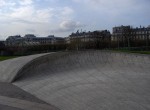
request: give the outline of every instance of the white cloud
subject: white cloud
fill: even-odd
[[[51,30],[55,31],[55,33],[62,35],[65,33],[76,30],[85,26],[80,23],[87,24],[89,25],[83,28],[87,30],[102,29],[104,28],[104,27],[112,29],[110,28],[115,25],[119,25],[124,24],[122,25],[131,24],[131,25],[134,23],[139,25],[144,23],[148,25],[150,17],[149,11],[150,9],[149,4],[149,0],[64,0],[66,1],[60,0],[0,0],[0,31],[1,35],[10,35],[14,33],[14,34],[30,32],[34,31],[36,35],[36,33],[44,35],[44,33],[50,33],[50,29]]]
[[[73,19],[72,15],[73,16],[74,11],[72,8],[68,7],[55,7],[51,8],[47,7],[43,7],[39,8],[34,5],[32,0],[22,0],[24,1],[19,0],[15,2],[14,3],[18,5],[14,6],[7,7],[9,11],[1,12],[0,10],[0,23],[3,25],[0,25],[0,28],[7,28],[7,31],[6,29],[2,31],[1,29],[0,31],[2,34],[2,35],[6,36],[18,34],[24,34],[30,32],[34,30],[34,33],[40,35],[46,35],[50,34],[50,30],[53,30],[59,28],[59,30],[64,31],[72,30],[76,27],[80,25],[78,24],[80,23],[71,21]],[[8,0],[10,1],[6,3],[5,1],[3,4],[3,6],[9,3],[13,3],[12,1],[13,0]],[[2,0],[4,1],[6,0]],[[59,24],[60,22],[60,26]],[[9,29],[9,33],[8,31]]]
[[[14,2],[4,0],[0,0],[0,7],[9,6],[13,6],[17,4]]]
[[[69,7],[64,7],[62,11],[62,15],[65,16],[66,16],[70,15],[74,13],[73,9],[72,9]]]
[[[64,7],[48,8],[44,8],[38,9],[33,6],[35,5],[25,5],[18,7],[14,7],[10,8],[10,12],[8,12],[4,13],[0,12],[1,17],[0,20],[3,21],[7,19],[9,22],[11,19],[12,23],[13,21],[18,22],[16,21],[21,22],[24,21],[22,22],[38,23],[52,22],[57,20],[59,22],[63,20],[71,20],[74,12],[74,10],[69,7]]]
[[[77,21],[69,20],[66,20],[62,21],[58,27],[56,27],[58,28],[50,31],[56,33],[61,33],[72,32],[76,29],[78,29],[85,26],[86,25],[84,25]]]
[[[5,4],[7,3],[3,0],[0,0],[0,7],[7,5]]]
[[[73,19],[74,10],[72,8],[68,7],[56,7],[58,8],[54,8],[53,11],[54,14],[53,14],[56,18],[58,22],[59,20],[59,22],[63,20],[69,20]]]
[[[25,7],[22,7],[18,8],[12,10],[14,11],[10,14],[10,18],[14,19],[16,22],[16,20],[20,21],[22,20],[28,22],[34,22],[32,23],[36,22],[38,23],[38,22],[40,23],[45,22],[49,22],[51,18],[53,15],[53,9],[49,8],[45,9],[41,9],[37,10],[32,6],[23,6]]]
[[[27,18],[31,19],[28,17],[31,17],[34,12],[34,11],[33,7],[29,6],[25,6],[27,7],[14,8],[11,14],[10,15],[11,18],[22,19],[29,19]]]
[[[62,21],[60,25],[60,29],[66,31],[73,31],[73,30],[82,26],[80,22],[73,21],[69,20],[65,21]]]
[[[22,0],[18,3],[20,3],[20,5],[31,5],[33,2],[33,0]]]

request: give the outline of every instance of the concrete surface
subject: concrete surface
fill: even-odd
[[[56,110],[56,109],[46,104],[42,104],[28,101],[24,100],[17,99],[15,98],[11,98],[3,96],[0,96],[0,104],[13,107],[18,108],[25,110]]]
[[[8,106],[6,105],[1,105],[0,103],[0,110],[23,110],[18,108]]]
[[[82,52],[63,52],[48,54],[40,57],[35,60],[23,65],[18,67],[21,69],[18,69],[17,74],[10,75],[8,76],[14,78],[5,78],[5,81],[11,82],[14,81],[13,84],[42,100],[48,103],[53,105],[61,110],[150,110],[150,55],[132,54],[122,53],[118,53],[106,51],[86,51]],[[6,79],[13,79],[11,81]]]
[[[11,97],[9,98],[14,98],[22,100],[26,100],[27,101],[39,103],[46,104],[45,102],[32,95],[27,92],[23,90],[18,87],[17,87],[14,85],[13,84],[0,82],[0,96]]]
[[[18,72],[21,71],[22,68],[29,63],[37,58],[40,58],[38,57],[48,54],[46,53],[44,54],[40,54],[27,56],[15,58],[9,60],[1,61],[0,64],[0,73],[1,77],[0,78],[0,82],[12,82],[15,78],[16,75],[17,77]]]
[[[0,63],[0,110],[59,110],[59,109],[50,104],[47,103],[39,99],[33,95],[29,94],[31,93],[26,92],[20,88],[8,82],[11,82],[21,74],[18,75],[18,74],[21,70],[26,68],[29,64],[42,56],[42,57],[48,54],[39,54],[37,55],[32,55],[24,57],[15,58],[10,60],[2,61]]]
[[[16,86],[9,83],[6,83],[0,82],[0,110],[58,110],[57,108],[43,101],[28,93],[17,87]]]
[[[28,93],[19,88],[14,85],[7,83],[0,82],[0,110],[58,110],[57,108],[47,103],[46,103],[43,101]]]

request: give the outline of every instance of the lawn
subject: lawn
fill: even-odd
[[[115,51],[120,52],[133,53],[146,54],[150,54],[150,51],[138,51],[126,50],[112,50]]]
[[[0,61],[1,61],[14,58],[19,57],[17,56],[0,56]]]

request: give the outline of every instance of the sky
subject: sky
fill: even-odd
[[[60,37],[66,37],[73,32],[75,32],[78,30],[86,31],[103,30],[107,29],[111,31],[114,26],[126,25],[130,25],[134,27],[145,26],[145,27],[149,25],[150,25],[150,0],[0,0],[0,40],[3,39],[5,40],[8,36],[15,35],[19,35],[23,36],[26,34],[34,34],[39,37],[45,37],[49,35],[54,35]]]

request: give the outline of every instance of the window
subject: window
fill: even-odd
[[[146,39],[145,35],[143,35],[143,40]]]

